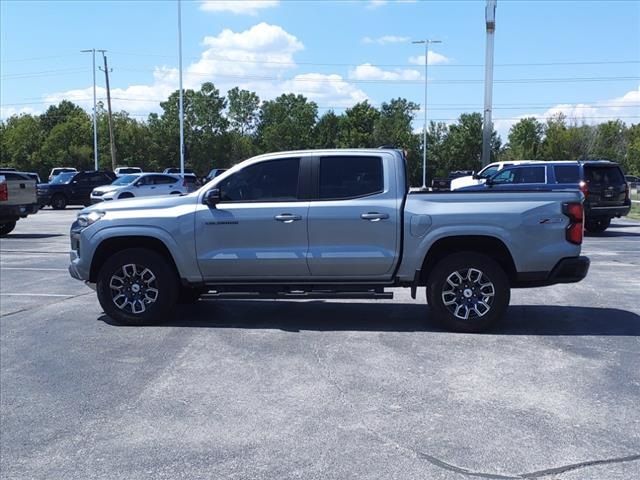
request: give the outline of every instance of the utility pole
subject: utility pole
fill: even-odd
[[[428,57],[429,45],[442,42],[438,40],[427,39],[425,40],[412,41],[413,44],[425,44],[425,66],[424,103],[424,116],[423,139],[423,176],[422,189],[427,190],[426,180],[427,150],[427,91],[428,79],[427,75],[428,69]]]
[[[184,176],[184,135],[184,118],[183,95],[182,59],[182,39],[181,16],[181,0],[177,0],[178,14],[178,39],[179,61],[179,114],[180,146],[179,144],[180,152],[180,174]]]
[[[99,170],[98,146],[97,137],[97,117],[96,94],[96,73],[95,56],[96,48],[91,49],[81,50],[81,53],[92,53],[92,64],[93,86],[93,130],[94,152],[94,164],[95,170]]]
[[[104,70],[106,81],[107,100],[108,110],[108,122],[110,141],[110,148],[112,167],[112,171],[115,171],[117,165],[116,160],[116,151],[114,135],[112,120],[112,113],[110,92],[109,75],[109,71],[107,63],[107,58],[105,54],[106,50],[99,50],[103,56],[104,66]]]
[[[493,129],[492,118],[492,97],[493,77],[494,55],[495,12],[497,4],[497,0],[487,0],[485,11],[486,31],[487,38],[486,41],[485,64],[485,81],[484,104],[483,136],[482,153],[482,167],[490,163],[491,149],[491,138]]]

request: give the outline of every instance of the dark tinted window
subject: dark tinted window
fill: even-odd
[[[152,182],[157,185],[166,184],[172,184],[177,182],[177,179],[173,177],[164,175],[153,175],[151,178],[153,179]]]
[[[590,166],[586,165],[585,168],[585,176],[587,181],[594,184],[617,185],[625,183],[624,177],[618,166],[604,166],[600,167]]]
[[[246,167],[231,176],[219,185],[222,201],[289,201],[298,199],[299,158],[268,161],[263,162]]]
[[[353,157],[338,156],[334,157],[324,157],[320,159],[320,170],[319,199],[336,199],[357,197],[383,192],[383,178],[382,159],[378,157]]]
[[[4,176],[6,180],[27,180],[30,178],[27,176],[22,174],[5,171],[6,172],[1,172],[0,175]]]
[[[540,183],[545,183],[546,179],[545,170],[545,166],[528,166],[526,167],[516,167],[503,169],[498,174],[493,177],[493,182],[503,184],[517,184]]]
[[[553,166],[556,182],[557,183],[579,183],[579,169],[578,165],[556,165]]]

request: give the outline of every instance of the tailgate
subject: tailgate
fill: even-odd
[[[36,184],[35,180],[29,179],[7,179],[8,195],[8,200],[1,203],[3,205],[28,205],[37,203],[36,188]]]
[[[616,165],[585,165],[584,169],[585,173],[585,177],[588,187],[588,194],[586,199],[590,206],[595,207],[623,206],[626,198],[626,181],[620,168]]]

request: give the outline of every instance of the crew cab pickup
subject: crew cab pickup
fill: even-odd
[[[36,194],[36,181],[25,173],[12,171],[4,171],[0,173],[0,236],[5,236],[15,229],[16,223],[20,218],[24,218],[31,214],[35,214],[38,210],[38,206]]]
[[[485,330],[501,318],[508,307],[511,289],[581,281],[588,273],[589,259],[580,255],[583,232],[583,194],[579,191],[496,193],[410,193],[403,152],[392,149],[351,149],[284,152],[259,156],[240,163],[191,194],[178,197],[121,200],[92,206],[81,211],[71,227],[71,276],[95,285],[101,306],[112,319],[125,324],[149,324],[169,318],[178,302],[194,301],[203,294],[209,297],[342,298],[392,298],[390,287],[409,287],[414,298],[418,288],[425,287],[432,314],[450,329],[469,332]]]

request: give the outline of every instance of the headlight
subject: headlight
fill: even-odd
[[[102,218],[105,214],[105,212],[97,211],[93,211],[91,212],[78,214],[77,219],[78,224],[81,228],[85,228],[91,225]]]

